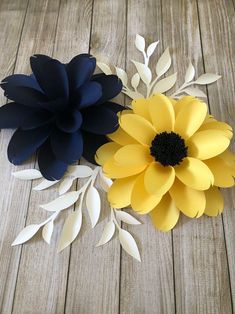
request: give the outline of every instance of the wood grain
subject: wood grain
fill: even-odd
[[[182,215],[180,221],[173,232],[174,257],[176,308],[179,313],[231,313],[230,291],[228,279],[228,272],[222,222],[221,217],[213,219],[204,216],[196,220],[188,219]],[[183,83],[184,75],[190,59],[196,67],[198,76],[204,72],[197,7],[196,1],[166,1],[163,10],[164,45],[169,45],[173,54],[173,69],[178,72],[178,81]],[[205,32],[209,31],[205,28]]]
[[[215,72],[222,75],[222,79],[208,87],[208,95],[211,111],[215,116],[224,121],[228,121],[234,128],[235,122],[235,109],[234,105],[235,93],[235,62],[234,58],[235,46],[235,11],[232,1],[223,1],[210,1],[206,2],[202,1],[198,1],[198,6],[200,22],[203,56],[205,64],[205,68],[207,72]],[[224,254],[228,261],[228,269],[226,279],[231,288],[232,305],[234,311],[235,305],[235,268],[234,270],[235,258],[234,244],[235,238],[235,210],[234,197],[235,188],[224,190],[225,203],[225,207],[223,215],[223,226],[225,237],[225,243],[227,251]],[[220,295],[224,296],[225,290],[221,287]],[[222,268],[227,267],[225,260]],[[232,149],[235,148],[233,139]],[[230,275],[230,280],[227,276]]]
[[[60,254],[56,253],[59,236],[68,210],[57,220],[51,246],[46,245],[39,234],[25,245],[12,248],[11,243],[20,230],[27,224],[41,222],[48,214],[38,206],[55,198],[58,190],[53,188],[43,192],[31,191],[32,183],[17,180],[10,174],[14,170],[35,167],[35,157],[20,167],[15,167],[8,162],[6,155],[7,145],[12,134],[11,130],[1,130],[0,137],[0,218],[0,313],[7,314],[11,313],[44,314],[58,313],[105,314],[163,314],[167,313],[214,314],[232,314],[235,304],[235,255],[234,251],[235,233],[235,189],[225,190],[225,209],[222,217],[213,218],[203,217],[194,221],[182,216],[173,232],[162,233],[155,230],[148,217],[137,217],[143,222],[142,226],[128,226],[123,223],[123,228],[131,232],[137,241],[142,257],[142,263],[138,263],[121,250],[117,236],[105,247],[95,248],[109,215],[109,208],[105,193],[100,191],[102,200],[102,210],[101,221],[95,229],[91,229],[89,218],[84,207],[84,223],[80,234],[71,247],[66,249]],[[222,74],[223,78],[216,83],[203,90],[207,93],[211,112],[219,119],[227,121],[235,127],[234,90],[235,12],[233,0],[128,0],[0,0],[0,79],[12,73],[30,73],[29,57],[36,52],[51,55],[66,63],[76,54],[89,51],[96,56],[98,60],[127,69],[129,75],[136,73],[131,59],[141,61],[141,55],[134,46],[135,33],[143,34],[148,44],[156,40],[161,40],[154,56],[156,60],[168,45],[172,56],[173,67],[168,74],[178,71],[178,84],[182,81],[189,61],[193,62],[198,76],[205,71]],[[121,95],[116,100],[121,103],[126,103],[130,100]],[[2,105],[6,101],[1,91],[0,99]]]

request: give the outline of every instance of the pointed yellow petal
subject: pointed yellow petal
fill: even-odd
[[[175,128],[174,132],[179,134],[185,139],[186,139],[193,135],[199,128],[202,124],[206,116],[207,112],[207,105],[204,103],[198,100],[194,100],[183,106],[181,110],[179,112],[176,118],[175,124]]]
[[[162,231],[168,231],[172,229],[176,224],[179,218],[180,213],[168,193],[164,195],[160,203],[150,212],[150,216],[152,220],[152,222],[156,228]]]
[[[117,208],[122,208],[130,205],[131,199],[131,195],[134,184],[136,180],[137,176],[131,176],[124,178],[115,180],[108,192],[108,199],[112,207]]]
[[[108,159],[109,159],[115,154],[117,150],[121,148],[122,147],[118,144],[113,142],[109,142],[101,146],[96,152],[95,159],[98,164],[103,166]]]
[[[133,111],[134,113],[141,116],[150,122],[151,122],[151,120],[148,107],[149,101],[149,99],[141,98],[139,99],[135,99],[132,101],[132,105]]]
[[[209,190],[205,191],[206,201],[206,206],[205,211],[204,213],[209,216],[216,216],[222,213],[224,206],[224,202],[223,197],[221,193],[217,187],[211,187]]]
[[[176,102],[175,102],[174,106],[175,116],[177,116],[179,112],[184,106],[193,101],[195,101],[195,97],[191,96],[185,96],[181,98]]]
[[[131,144],[135,144],[138,143],[134,138],[130,136],[120,127],[115,131],[116,132],[107,135],[109,139],[110,139],[115,142],[123,146]]]
[[[180,211],[181,211],[187,216],[191,218],[200,217],[204,212],[206,204],[206,200],[205,196],[204,191],[199,191],[186,186],[178,180],[175,180],[175,181],[169,192],[176,205]]]
[[[171,102],[169,98],[162,94],[156,94],[149,99],[149,110],[152,121],[153,124],[157,132],[170,131],[172,131],[174,127],[175,117],[174,110]]]
[[[190,157],[186,157],[180,165],[176,166],[175,167],[176,176],[186,185],[192,188],[199,190],[206,190],[212,185],[214,180],[212,172],[210,170],[207,165],[203,162],[197,159]]]
[[[119,166],[121,165],[117,163],[113,157],[112,157],[104,164],[103,169],[104,174],[109,178],[117,179],[119,178],[123,178],[134,175],[140,173],[145,169],[147,165],[143,165],[138,167],[129,166],[127,167]]]
[[[226,161],[219,157],[213,157],[215,158],[209,159],[204,161],[205,163],[209,168],[213,174],[214,178],[214,184],[215,186],[224,187],[230,187],[234,185],[234,177],[233,179],[234,172],[232,168],[230,168]]]
[[[230,143],[230,140],[226,137],[222,131],[214,130],[203,130],[205,131],[200,131],[195,133],[186,143],[188,147],[188,155],[202,160],[208,159],[218,155],[226,150]]]
[[[123,147],[122,147],[115,153],[114,158],[121,166],[135,166],[133,167],[147,165],[153,161],[153,157],[150,154],[150,152],[149,147],[144,146],[139,144],[135,144],[131,145],[127,145]]]
[[[131,198],[131,205],[133,209],[134,210],[142,214],[146,214],[152,210],[160,201],[162,196],[156,195],[152,195],[147,192],[144,185],[144,174],[141,174],[136,181],[133,188]]]
[[[145,173],[145,176],[144,181],[146,190],[151,194],[157,194],[162,195],[166,193],[169,190],[173,183],[175,178],[175,172],[173,167],[163,167],[160,163],[156,162],[153,162],[147,169]]]
[[[150,122],[138,115],[134,114],[127,114],[120,117],[120,125],[124,131],[134,138],[135,139],[140,143],[144,145],[150,145],[156,134],[156,132]]]
[[[213,122],[203,123],[201,126],[198,131],[209,130],[218,130],[223,131],[224,135],[230,139],[232,138],[233,134],[231,126],[226,123],[217,121],[211,121]]]

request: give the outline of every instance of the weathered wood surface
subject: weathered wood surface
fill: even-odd
[[[137,240],[141,251],[142,263],[135,262],[121,250],[117,238],[102,248],[94,248],[105,223],[104,216],[95,230],[89,231],[90,223],[87,217],[80,236],[72,245],[60,254],[56,254],[56,245],[64,217],[59,218],[50,248],[39,237],[22,246],[12,248],[10,244],[18,233],[26,224],[38,222],[46,218],[45,212],[39,210],[39,204],[47,202],[55,196],[56,190],[52,188],[46,192],[40,193],[31,190],[32,183],[15,180],[10,173],[16,169],[6,159],[6,148],[12,132],[3,130],[0,134],[0,190],[0,313],[37,313],[49,314],[54,313],[111,314],[144,313],[148,314],[167,313],[229,314],[233,312],[235,297],[235,249],[235,228],[234,189],[225,192],[226,207],[223,215],[214,219],[203,217],[197,220],[189,220],[183,217],[172,233],[161,233],[153,229],[148,217],[140,217],[144,225],[137,227],[127,227]],[[142,34],[148,42],[160,40],[157,56],[169,45],[173,58],[172,72],[176,69],[181,80],[190,59],[200,75],[203,71],[220,73],[224,78],[206,89],[211,113],[235,126],[235,113],[234,106],[235,92],[234,63],[235,43],[235,13],[233,0],[184,0],[178,1],[142,0],[27,0],[0,0],[0,43],[1,47],[0,64],[0,79],[12,73],[29,73],[29,56],[35,53],[42,53],[54,56],[65,62],[78,53],[89,51],[99,59],[127,69],[129,73],[133,73],[134,69],[129,60],[141,58],[133,45],[136,32]],[[103,195],[103,215],[107,216],[110,210]],[[34,166],[36,160],[32,158],[22,169]],[[121,102],[128,101],[121,95],[118,100]],[[6,101],[1,93],[1,105]]]

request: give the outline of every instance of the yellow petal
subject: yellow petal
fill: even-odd
[[[131,198],[131,205],[133,209],[141,214],[146,214],[152,210],[160,201],[162,196],[156,195],[152,195],[147,192],[144,185],[144,174],[141,174],[136,181],[133,188]]]
[[[219,130],[224,132],[225,136],[226,136],[230,139],[232,138],[233,134],[231,126],[226,123],[217,121],[211,121],[213,122],[203,123],[202,125],[199,129],[198,131],[209,130],[213,129],[214,130]]]
[[[115,179],[129,177],[127,176],[132,176],[136,174],[141,173],[146,167],[146,165],[144,165],[136,167],[130,166],[126,167],[122,166],[116,162],[114,158],[112,157],[104,164],[103,169],[104,174],[108,177],[111,178]]]
[[[122,147],[115,153],[114,158],[121,166],[134,166],[134,167],[138,166],[147,165],[153,161],[153,157],[150,154],[150,148],[139,144],[133,144],[131,145],[127,145],[123,147]]]
[[[185,139],[186,139],[193,135],[199,128],[202,124],[206,116],[207,112],[207,105],[204,103],[198,100],[194,100],[183,106],[181,110],[179,112],[176,118],[175,125],[175,132],[179,134]]]
[[[188,155],[202,160],[208,159],[218,155],[226,150],[230,143],[230,140],[226,137],[222,131],[214,130],[203,130],[205,131],[201,131],[197,132],[188,140],[186,144],[188,147]]]
[[[186,185],[192,188],[199,190],[207,190],[213,183],[214,178],[212,173],[208,167],[205,163],[197,159],[190,157],[186,157],[180,165],[176,166],[175,167],[176,176]]]
[[[157,132],[170,131],[172,131],[174,127],[175,117],[174,110],[171,102],[169,98],[162,94],[156,94],[149,99],[149,110],[152,121],[153,124]]]
[[[120,125],[125,132],[135,139],[140,143],[144,145],[150,145],[156,134],[156,132],[153,127],[151,123],[142,117],[136,114],[127,114],[120,117]]]
[[[96,152],[95,159],[98,164],[103,166],[108,160],[109,159],[114,155],[119,148],[121,148],[122,147],[118,144],[113,142],[109,142],[101,146]]]
[[[141,98],[139,99],[135,99],[132,101],[132,105],[133,111],[134,113],[141,116],[147,120],[151,122],[151,120],[148,107],[149,101],[149,99]]]
[[[115,180],[108,192],[108,199],[112,207],[117,208],[122,208],[130,205],[131,199],[131,195],[134,184],[136,180],[137,176],[131,176],[124,178]]]
[[[226,162],[235,164],[235,154],[234,154],[228,149],[219,156],[220,157],[226,161]]]
[[[177,116],[179,112],[184,106],[193,101],[195,101],[195,97],[191,96],[185,96],[181,98],[176,102],[175,102],[174,106],[175,116]]]
[[[206,206],[205,211],[204,213],[209,216],[216,216],[222,213],[224,206],[224,202],[223,197],[221,193],[217,187],[211,187],[209,190],[205,191],[206,201]]]
[[[152,222],[156,228],[162,231],[168,231],[172,229],[176,224],[179,218],[180,213],[168,193],[164,195],[160,203],[150,212],[150,216],[152,220]]]
[[[144,181],[146,190],[151,194],[157,194],[162,195],[166,193],[169,190],[173,183],[175,178],[175,172],[173,167],[163,167],[160,163],[154,162],[146,169]]]
[[[135,144],[138,143],[134,138],[130,136],[120,127],[115,131],[116,132],[107,135],[109,139],[110,139],[115,142],[123,146],[131,144]]]
[[[205,163],[209,168],[213,174],[214,178],[214,184],[215,186],[224,187],[230,187],[234,185],[234,180],[233,175],[234,175],[233,171],[226,162],[226,161],[219,157],[215,157],[211,159],[209,159],[204,161]]]
[[[206,204],[206,200],[204,191],[199,191],[186,186],[178,180],[175,180],[175,181],[169,192],[171,196],[179,210],[185,214],[187,216],[191,218],[200,217],[204,212]]]

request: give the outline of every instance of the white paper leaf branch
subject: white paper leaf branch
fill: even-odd
[[[47,244],[50,244],[51,238],[53,231],[54,227],[54,223],[52,219],[51,221],[50,221],[46,224],[44,226],[42,230],[42,236],[44,240]]]
[[[38,191],[40,191],[48,188],[58,183],[60,181],[51,181],[44,179],[43,181],[33,188],[33,190]]]
[[[72,191],[74,192],[69,192],[48,203],[39,206],[48,211],[59,211],[67,208],[71,206],[75,203],[77,202],[79,195],[79,191]]]
[[[110,68],[107,64],[101,62],[97,62],[97,66],[99,67],[101,71],[105,73],[107,75],[108,75],[112,74],[112,70]]]
[[[135,47],[141,52],[144,62],[142,63],[138,61],[132,61],[135,65],[138,73],[135,74],[128,80],[128,73],[121,69],[117,71],[117,74],[123,82],[123,87],[122,92],[132,99],[143,98],[143,97],[147,98],[156,93],[165,93],[171,89],[176,83],[177,80],[176,73],[160,80],[160,78],[171,68],[172,60],[170,53],[169,48],[166,49],[157,61],[155,68],[156,78],[152,73],[149,64],[150,59],[158,45],[158,41],[152,43],[146,48],[146,42],[143,36],[137,34],[135,40]],[[202,74],[199,78],[194,81],[193,80],[195,76],[195,69],[191,62],[186,71],[184,79],[185,79],[184,83],[170,96],[173,98],[179,98],[186,94],[198,97],[206,97],[205,93],[197,88],[189,86],[196,85],[203,85],[210,84],[218,80],[221,77],[217,74],[209,73]],[[99,62],[98,65],[103,72],[110,74],[111,70],[109,66],[102,64],[99,66]],[[144,84],[145,88],[145,92],[144,93],[139,90]],[[131,87],[127,84],[129,80],[131,83]]]
[[[125,223],[133,225],[137,225],[141,224],[138,220],[128,213],[125,212],[120,210],[117,210],[115,211],[116,215],[117,219],[118,219],[124,222]]]

